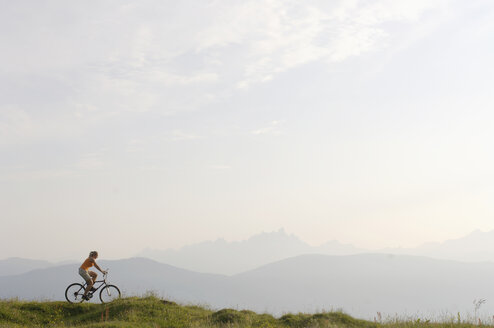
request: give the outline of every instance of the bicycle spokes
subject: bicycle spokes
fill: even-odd
[[[79,303],[83,301],[82,296],[84,292],[84,288],[83,285],[76,283],[69,285],[66,290],[65,295],[66,299],[71,303]]]

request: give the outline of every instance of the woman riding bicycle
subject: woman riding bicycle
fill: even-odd
[[[102,270],[95,261],[98,257],[98,251],[91,251],[88,258],[82,264],[79,269],[79,273],[87,283],[87,286],[84,292],[83,299],[88,300],[87,294],[92,288],[95,282],[98,274],[88,269],[93,266],[97,268],[101,273],[106,274],[106,271]]]

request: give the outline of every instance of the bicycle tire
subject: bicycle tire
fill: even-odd
[[[79,283],[73,283],[66,288],[65,295],[66,300],[70,303],[81,303],[83,300],[82,295],[83,297],[84,291],[85,289],[83,285]]]
[[[121,293],[118,287],[114,285],[105,285],[107,286],[103,287],[99,294],[100,300],[103,303],[108,303],[112,301],[121,297]]]

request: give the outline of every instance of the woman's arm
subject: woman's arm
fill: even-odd
[[[94,261],[94,265],[101,273],[105,274],[108,272],[106,271],[101,269],[97,263],[95,262]]]

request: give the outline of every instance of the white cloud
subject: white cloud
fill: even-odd
[[[231,166],[227,165],[213,165],[209,168],[216,170],[226,170],[231,169]]]
[[[88,83],[109,93],[108,97],[145,98],[142,107],[152,107],[161,101],[157,90],[171,86],[185,87],[196,84],[220,84],[225,83],[242,86],[269,80],[279,73],[315,60],[339,61],[377,49],[388,34],[380,24],[393,21],[417,21],[424,11],[438,5],[440,0],[393,1],[389,0],[327,2],[323,1],[261,0],[203,2],[195,0],[187,0],[173,6],[157,1],[123,3],[111,2],[104,4],[89,0],[88,4],[60,3],[56,6],[14,8],[22,13],[16,20],[9,16],[9,10],[4,10],[1,27],[14,33],[4,33],[0,38],[6,49],[0,56],[0,71],[69,75],[74,86]],[[87,98],[99,98],[96,90],[91,90],[97,94],[83,94]],[[133,100],[127,107],[138,107]],[[72,17],[69,22],[58,17]]]
[[[0,181],[21,181],[44,180],[50,180],[60,178],[65,178],[74,177],[78,176],[76,171],[69,169],[27,169],[22,167],[16,168],[6,168],[2,167],[0,173]]]
[[[265,134],[274,135],[278,135],[282,134],[281,129],[282,121],[272,121],[269,126],[268,126],[258,129],[251,131],[252,134],[257,135],[267,135]]]
[[[252,0],[236,4],[227,5],[223,2],[217,2],[219,16],[211,26],[206,26],[201,33],[200,50],[205,51],[232,46],[237,46],[243,49],[232,58],[223,60],[238,60],[243,69],[238,76],[236,83],[239,87],[245,87],[256,82],[268,81],[280,73],[303,64],[318,60],[337,62],[378,49],[388,33],[381,25],[387,22],[416,21],[424,11],[438,5],[440,1],[403,1],[399,2],[382,0],[372,1],[345,1],[335,2],[329,7],[327,3],[316,1],[306,1],[302,3],[295,1],[272,0],[268,1]]]
[[[79,160],[76,164],[76,168],[82,170],[98,170],[103,169],[108,166],[107,165],[103,158],[103,152],[97,152],[93,153],[87,153],[82,155]]]
[[[175,141],[193,140],[203,138],[200,136],[192,133],[188,133],[181,130],[172,130],[168,139],[168,140]]]
[[[17,140],[24,139],[32,133],[33,128],[33,124],[30,115],[23,110],[15,107],[16,106],[0,106],[0,145],[6,143],[12,143],[13,139]]]
[[[41,117],[37,112],[26,109],[19,105],[0,105],[0,146],[9,146],[23,144],[27,144],[74,136],[80,133],[80,127],[76,123],[77,119],[76,115],[67,115],[67,113],[63,113],[57,117]]]
[[[126,148],[126,152],[129,153],[133,153],[137,152],[142,151],[144,146],[145,146],[145,142],[143,140],[139,139],[131,139],[127,144]]]
[[[166,115],[199,109],[234,92],[237,87],[243,88],[269,81],[286,71],[314,61],[333,63],[374,51],[384,46],[390,32],[381,24],[389,22],[418,22],[425,11],[440,4],[441,0],[396,1],[386,0],[358,1],[312,1],[276,0],[214,1],[184,0],[172,6],[167,2],[149,0],[139,2],[133,1],[123,4],[117,1],[54,2],[46,6],[37,3],[27,6],[13,1],[0,12],[0,29],[11,32],[0,35],[3,50],[0,54],[0,83],[8,88],[7,94],[13,94],[12,99],[0,98],[0,109],[12,108],[0,120],[0,131],[4,144],[27,134],[39,139],[56,135],[63,137],[83,133],[100,122],[110,122],[121,113],[142,113],[154,111]],[[278,133],[273,126],[254,130],[254,134]],[[174,140],[192,139],[198,136],[177,133],[170,138]],[[43,108],[47,114],[32,116]],[[44,86],[58,84],[45,92]],[[37,92],[42,95],[37,100],[32,95]]]

